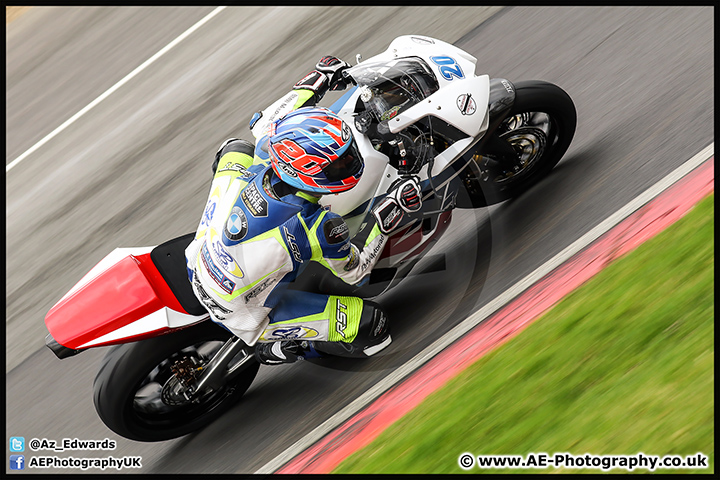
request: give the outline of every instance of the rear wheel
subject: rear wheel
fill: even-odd
[[[182,436],[206,426],[225,412],[240,399],[252,382],[260,366],[254,359],[241,366],[242,370],[232,383],[190,402],[182,395],[183,389],[182,381],[199,367],[207,363],[232,334],[211,322],[207,321],[170,334],[138,342],[116,346],[106,356],[94,382],[94,403],[99,416],[110,429],[126,438],[139,441],[162,441]]]
[[[560,160],[569,147],[576,129],[576,110],[572,100],[565,91],[553,84],[541,81],[522,81],[515,84],[515,101],[507,116],[493,133],[499,140],[506,143],[514,152],[513,158],[500,161],[491,154],[480,152],[474,157],[475,162],[461,176],[471,207],[477,207],[493,204],[518,196],[545,177]]]

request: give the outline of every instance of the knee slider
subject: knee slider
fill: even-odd
[[[213,175],[216,172],[219,162],[223,155],[229,152],[236,152],[246,154],[252,157],[254,156],[255,146],[250,142],[246,140],[234,138],[230,138],[221,145],[216,154],[212,167]]]

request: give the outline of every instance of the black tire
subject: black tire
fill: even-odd
[[[521,165],[520,160],[526,154],[518,152],[518,170],[514,172],[503,170],[484,164],[471,164],[472,169],[468,169],[461,177],[472,207],[491,205],[520,195],[542,179],[553,169],[567,151],[575,133],[577,119],[575,106],[569,95],[558,86],[544,81],[520,81],[515,84],[515,102],[495,134],[512,145],[517,151],[522,149],[522,145],[529,145],[531,151],[538,145],[542,144],[542,154],[529,154],[525,164]],[[519,121],[524,113],[529,118],[541,118],[547,122],[547,130],[526,125]],[[520,126],[508,128],[511,121]]]
[[[233,383],[201,400],[200,404],[168,405],[162,399],[162,395],[149,402],[150,395],[136,397],[136,393],[154,389],[173,374],[168,370],[174,359],[184,355],[200,355],[195,348],[215,348],[231,337],[230,333],[212,322],[207,321],[173,333],[141,341],[114,347],[106,356],[94,382],[94,403],[98,414],[107,427],[119,435],[132,440],[150,442],[167,440],[182,436],[204,427],[220,416],[238,401],[249,387],[260,366],[254,359],[248,362]]]

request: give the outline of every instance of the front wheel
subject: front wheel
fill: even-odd
[[[547,175],[560,160],[569,147],[576,129],[576,111],[573,101],[566,92],[556,85],[542,81],[522,81],[515,84],[515,101],[509,112],[492,134],[495,142],[500,141],[508,145],[515,154],[509,159],[497,160],[492,153],[479,152],[474,158],[475,162],[471,164],[472,169],[467,169],[461,177],[466,190],[470,193],[471,207],[476,207],[494,204],[520,195]]]
[[[107,354],[94,382],[94,402],[98,414],[107,427],[123,437],[138,441],[161,441],[179,437],[200,429],[216,419],[236,403],[249,387],[259,368],[259,364],[253,360],[242,366],[242,370],[232,383],[192,401],[188,401],[178,394],[180,376],[207,363],[232,334],[212,322],[207,321],[173,333],[133,343],[116,346]]]

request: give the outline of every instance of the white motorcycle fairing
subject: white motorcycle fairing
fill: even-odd
[[[453,45],[428,37],[408,35],[399,37],[393,41],[385,52],[363,61],[362,65],[386,61],[390,66],[395,59],[411,56],[420,58],[433,67],[440,86],[439,90],[422,101],[399,114],[389,122],[390,131],[395,134],[429,115],[454,127],[468,136],[457,141],[435,157],[431,175],[437,176],[481,139],[489,124],[488,104],[490,84],[488,75],[474,76],[476,59]],[[320,202],[345,218],[352,236],[358,230],[376,198],[385,194],[387,190],[399,177],[398,171],[390,166],[388,157],[374,149],[370,140],[356,129],[354,119],[354,108],[362,92],[356,86],[331,107],[350,126],[366,165],[366,169],[358,185],[346,192],[324,196]],[[418,175],[421,181],[428,180],[427,172],[421,171]]]

